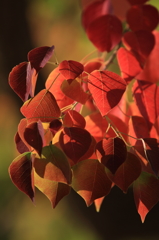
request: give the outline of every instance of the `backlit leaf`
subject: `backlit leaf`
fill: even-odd
[[[143,223],[147,214],[159,200],[159,180],[154,176],[148,173],[144,172],[142,172],[138,179],[133,183],[133,187],[135,203],[137,210],[141,218],[141,220]]]
[[[85,103],[88,99],[90,95],[88,93],[84,92],[84,91],[80,83],[75,79],[76,80],[70,81],[71,82],[64,80],[61,86],[61,88],[62,92],[68,97],[75,101],[76,101],[82,104],[86,104]]]
[[[49,128],[53,135],[55,135],[55,134],[62,126],[62,122],[60,120],[56,119],[52,121],[51,121],[49,125]]]
[[[123,48],[120,48],[117,53],[117,57],[119,65],[121,71],[121,75],[123,79],[124,79],[128,82],[130,81],[137,75],[142,71],[142,69],[138,61],[134,55],[130,52]]]
[[[80,75],[83,71],[84,69],[83,65],[79,62],[74,61],[70,60],[69,61],[65,60],[63,61],[59,64],[59,72],[63,75],[66,80],[70,79],[74,79]]]
[[[9,172],[11,179],[17,188],[26,194],[30,197],[33,202],[34,200],[34,182],[32,170],[32,159],[33,157],[30,152],[27,152],[20,155],[16,158],[13,161],[10,165],[9,168]]]
[[[104,139],[97,143],[96,148],[96,154],[99,161],[105,166],[114,174],[120,166],[122,164],[125,162],[127,155],[127,151],[126,146],[123,140],[117,137],[113,139],[112,138],[106,139]]]
[[[96,19],[87,27],[86,32],[90,41],[91,41],[100,52],[106,51],[109,52],[120,42],[122,35],[122,24],[120,20],[115,16],[111,15],[105,15]]]
[[[80,162],[73,167],[73,175],[72,186],[75,191],[85,200],[87,206],[90,206],[94,201],[94,200],[107,195],[110,192],[111,188],[111,182],[108,178],[106,174],[104,165],[99,162],[98,160],[93,159],[89,159]]]
[[[146,4],[148,5],[140,5],[132,6],[127,13],[127,22],[132,31],[145,30],[151,31],[155,29],[157,26],[159,22],[159,15],[158,11],[154,6],[150,5]]]
[[[25,144],[20,137],[18,132],[17,132],[14,139],[16,144],[16,149],[17,147],[18,152],[22,154],[22,153],[30,151],[29,150],[29,149]]]
[[[141,166],[140,162],[137,157],[133,154],[128,152],[127,158],[125,162],[121,164],[115,173],[115,175],[111,179],[122,191],[126,193],[129,187],[139,176],[141,172]]]
[[[40,120],[43,122],[50,122],[60,116],[60,110],[54,97],[51,92],[50,92],[45,89],[43,89],[33,98],[26,102],[24,104],[21,108],[21,111],[24,116],[28,119],[28,122],[32,122]]]
[[[43,147],[41,157],[36,157],[34,161],[34,165],[35,171],[40,177],[51,181],[60,182],[68,184],[72,183],[71,182],[72,175],[69,163],[68,162],[67,158],[63,152],[60,149],[53,145]]]
[[[85,128],[86,122],[84,118],[81,114],[74,110],[69,110],[69,112],[68,110],[64,116],[63,121],[63,125],[66,127],[74,127]]]
[[[133,86],[133,92],[135,100],[140,112],[144,118],[150,130],[152,126],[152,124],[154,124],[159,114],[159,103],[158,105],[159,97],[159,88],[156,84],[152,84],[148,82],[140,81],[136,81]]]
[[[102,197],[94,200],[95,207],[97,212],[99,212],[102,204],[105,197]]]
[[[42,46],[44,47],[39,47],[31,50],[28,54],[28,60],[30,61],[31,65],[32,68],[36,69],[36,70],[38,73],[40,69],[43,68],[51,57],[53,53],[54,49],[54,46],[50,47],[46,46]]]
[[[69,194],[70,190],[70,186],[64,183],[60,182],[53,181],[40,177],[35,171],[35,186],[49,199],[51,203],[53,208],[55,208],[59,201],[65,196]]]
[[[126,84],[125,80],[115,73],[108,71],[94,71],[89,75],[88,80],[89,78],[88,85],[89,89],[96,104],[102,115],[103,116],[107,114],[110,110],[118,104],[121,99],[122,96],[126,89]]]
[[[59,71],[59,67],[57,67],[51,72],[47,79],[45,85],[47,90],[48,89],[53,94],[57,102],[59,107],[62,108],[73,103],[73,99],[72,99],[68,97],[62,92],[61,87],[62,82],[66,79],[64,77]]]

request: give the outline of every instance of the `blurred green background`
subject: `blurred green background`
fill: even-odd
[[[81,12],[79,0],[2,0],[0,4],[0,81],[1,85],[0,90],[0,110],[1,114],[0,123],[0,151],[1,155],[0,174],[0,240],[71,240],[126,240],[155,240],[159,239],[159,204],[156,205],[148,215],[144,224],[141,223],[140,218],[136,211],[133,198],[132,189],[125,196],[116,186],[104,201],[100,213],[96,213],[94,206],[87,208],[83,200],[72,191],[71,194],[63,199],[53,211],[47,198],[36,190],[36,205],[33,205],[27,196],[17,190],[10,180],[8,173],[8,167],[11,162],[17,155],[13,139],[21,116],[19,112],[19,108],[22,103],[21,101],[8,86],[8,75],[12,68],[19,63],[27,60],[27,54],[32,48],[46,45],[48,46],[55,45],[56,56],[59,62],[66,59],[79,61],[86,55],[95,49],[93,45],[89,42],[81,25]],[[38,87],[43,87],[46,77],[52,69],[52,66],[48,64],[39,76]],[[159,0],[151,0],[150,4],[154,5],[159,8]]]

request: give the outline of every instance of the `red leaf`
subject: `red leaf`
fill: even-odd
[[[92,22],[100,17],[108,14],[112,14],[113,9],[112,6],[111,1],[109,0],[105,0],[101,1],[96,1],[91,4],[89,4],[89,6],[83,11],[82,18],[82,23],[85,29],[87,29]]]
[[[135,137],[133,138],[132,138],[130,137],[129,136],[129,141],[133,147],[136,143],[137,141],[138,140],[134,139],[135,138],[147,138],[150,137],[149,129],[147,124],[145,120],[142,116],[133,116],[130,118],[129,125],[129,131],[128,135],[133,136],[131,137]]]
[[[130,52],[123,48],[120,48],[117,53],[117,57],[121,72],[122,75],[121,75],[123,79],[128,82],[130,81],[138,74],[142,71],[142,69],[138,61],[134,55]]]
[[[31,65],[32,68],[36,69],[36,70],[38,73],[40,69],[43,68],[51,57],[53,53],[54,49],[54,46],[51,47],[45,46],[41,47],[39,47],[32,50],[28,53],[28,60],[30,61]]]
[[[32,159],[33,157],[30,152],[27,152],[20,155],[16,158],[13,161],[10,165],[9,167],[9,171],[10,177],[13,182],[17,188],[26,194],[30,197],[33,202],[34,200],[34,182],[32,172]]]
[[[110,192],[111,188],[111,182],[108,178],[105,171],[104,165],[103,165],[97,160],[93,159],[89,159],[80,162],[73,167],[73,177],[72,186],[75,191],[84,199],[88,207],[89,206],[94,202],[94,200],[107,195]]]
[[[141,220],[143,223],[147,214],[159,200],[159,181],[157,178],[150,174],[145,172],[142,172],[140,176],[133,184],[134,197],[137,210],[141,218]]]
[[[84,69],[83,65],[79,62],[70,60],[69,61],[65,60],[63,61],[59,64],[59,72],[63,75],[66,80],[73,79],[77,78],[83,71]]]
[[[159,15],[158,11],[154,6],[148,5],[135,5],[137,6],[132,6],[127,13],[127,22],[132,31],[136,31],[143,30],[151,31],[155,29],[157,27],[159,20]]]
[[[153,49],[150,54],[146,60],[146,62],[143,70],[137,77],[138,80],[148,81],[154,83],[155,83],[159,81],[159,60],[158,62],[159,56],[159,32],[157,31],[156,30],[153,34],[155,38],[155,45]]]
[[[103,116],[107,114],[110,110],[118,104],[122,96],[125,91],[126,87],[126,82],[119,76],[115,73],[108,71],[94,71],[89,75],[88,80],[89,78],[89,84],[88,86],[94,100],[96,104],[102,115]]]
[[[148,56],[149,56],[155,45],[155,40],[154,36],[151,32],[143,30],[139,30],[141,31],[131,32],[126,32],[123,37],[123,43],[126,47],[127,49],[132,51],[140,62],[141,62],[141,64],[145,63],[145,59],[146,61]]]
[[[28,152],[29,150],[29,149],[25,144],[20,137],[18,132],[17,132],[14,139],[16,144],[16,147],[19,153],[21,154],[25,152]]]
[[[121,1],[117,0],[111,0],[113,7],[113,14],[117,17],[122,21],[125,21],[126,17],[126,14],[127,12],[130,7],[130,5],[127,0],[119,0]]]
[[[70,184],[72,179],[72,175],[69,163],[68,162],[67,158],[63,152],[60,149],[53,145],[49,145],[51,146],[47,146],[42,149],[42,154],[40,158],[36,157],[34,161],[34,165],[35,171],[41,178],[52,181],[65,183],[66,184]]]
[[[107,139],[103,139],[103,140],[97,143],[96,148],[96,154],[99,161],[103,164],[114,174],[120,166],[121,164],[125,162],[127,155],[127,151],[126,146],[123,140],[117,137],[113,139],[111,138]]]
[[[114,176],[110,178],[122,191],[126,193],[129,187],[139,176],[141,172],[141,166],[140,162],[137,157],[133,154],[128,152],[127,158],[125,162],[121,164],[115,173],[115,175]],[[108,176],[109,178],[109,175]]]
[[[86,31],[87,35],[90,40],[100,52],[106,51],[109,52],[120,42],[122,35],[122,24],[120,20],[116,17],[112,15],[106,15],[102,16],[93,21],[88,27]]]
[[[53,94],[57,102],[59,107],[62,108],[73,103],[73,100],[65,95],[62,91],[61,89],[61,85],[62,83],[65,79],[62,74],[60,74],[59,70],[59,66],[52,71],[47,79],[45,84],[46,88],[47,89]]]
[[[62,84],[61,87],[62,92],[68,97],[75,101],[76,101],[82,104],[85,104],[88,99],[90,95],[85,92],[84,92],[83,88],[82,88],[80,83],[76,80],[74,80],[70,82],[65,80]]]
[[[153,124],[155,123],[156,119],[159,114],[159,103],[158,105],[159,97],[159,88],[156,84],[152,84],[147,82],[141,81],[136,81],[133,86],[133,92],[135,99],[136,102],[140,112],[146,121],[146,122],[150,130]],[[151,102],[150,100],[151,98]]]
[[[74,127],[85,128],[86,122],[84,118],[81,114],[74,110],[69,110],[69,112],[68,110],[64,116],[63,121],[63,125],[66,127]]]
[[[39,122],[34,122],[30,124],[29,123],[25,129],[24,133],[24,137],[28,144],[34,148],[37,153],[41,156],[42,148],[44,144],[44,131],[41,121],[37,121]]]
[[[26,127],[28,123],[27,119],[26,118],[22,118],[24,119],[21,119],[18,125],[18,132],[19,136],[29,150],[31,151],[31,147],[30,146],[27,142],[24,137],[24,132]]]
[[[21,108],[21,111],[23,115],[27,118],[29,123],[32,122],[34,122],[40,120],[43,122],[50,122],[56,118],[58,118],[60,115],[60,110],[54,97],[51,92],[50,92],[45,89],[43,89],[33,98],[26,102],[24,104]]]
[[[34,95],[34,92],[37,75],[35,78],[34,72],[35,74],[34,69],[31,69],[30,63],[26,62],[23,62],[13,68],[9,75],[9,85],[22,100],[22,101],[26,101],[28,99],[29,95],[32,96]]]
[[[89,132],[81,128],[73,127],[67,128],[65,127],[61,133],[59,139],[60,145],[66,155],[75,163],[84,159],[85,159],[89,158],[92,154],[94,150],[94,143],[92,147],[92,142],[93,140]],[[91,150],[90,148],[91,146]]]
[[[47,180],[49,179],[41,178],[35,171],[35,186],[49,199],[51,203],[53,208],[55,208],[59,201],[65,196],[69,194],[70,190],[70,186],[66,184],[59,182],[53,181]]]
[[[150,0],[126,0],[132,5],[138,5],[143,4],[148,1]]]

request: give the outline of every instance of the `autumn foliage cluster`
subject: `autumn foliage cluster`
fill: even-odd
[[[97,58],[86,57],[80,62],[72,60],[65,60],[60,63],[52,62],[55,66],[46,80],[45,88],[35,95],[35,89],[39,71],[48,63],[54,52],[54,46],[46,46],[33,49],[27,54],[28,61],[21,63],[13,68],[9,75],[9,85],[24,102],[20,110],[24,117],[20,122],[14,139],[19,154],[10,165],[9,174],[14,184],[34,201],[34,186],[47,196],[53,207],[65,196],[69,193],[72,188],[85,200],[87,207],[94,203],[98,212],[102,202],[116,184],[125,194],[130,186],[133,191],[136,208],[143,222],[147,214],[159,200],[159,149],[158,145],[159,131],[159,89],[158,85],[159,75],[159,33],[156,29],[159,22],[159,12],[154,6],[150,5],[151,1],[140,0],[82,0],[81,4],[82,14],[82,24],[88,37],[97,50]],[[113,64],[119,67],[120,74],[107,70]]]

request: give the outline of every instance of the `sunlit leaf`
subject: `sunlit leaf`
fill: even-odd
[[[49,199],[51,203],[53,208],[55,208],[59,201],[65,196],[69,194],[70,190],[71,187],[68,185],[64,183],[60,182],[53,181],[40,177],[35,171],[35,186]]]
[[[41,157],[36,157],[34,161],[34,165],[35,171],[40,177],[51,181],[60,182],[68,184],[72,183],[71,182],[72,175],[69,163],[68,162],[67,158],[63,152],[60,149],[53,145],[43,147]]]
[[[64,116],[63,121],[63,125],[66,127],[74,127],[85,128],[86,122],[84,118],[81,114],[74,110],[69,110],[69,112],[68,110]]]
[[[32,161],[33,157],[30,152],[27,152],[20,155],[16,158],[13,161],[10,165],[9,168],[9,172],[11,179],[17,188],[26,194],[30,197],[33,202],[34,200],[34,180],[32,170]]]
[[[21,111],[24,116],[28,119],[28,122],[32,122],[40,120],[43,122],[50,122],[60,116],[60,110],[54,97],[51,92],[50,92],[45,89],[43,89],[33,98],[26,102],[24,104],[21,108]]]
[[[85,103],[88,99],[90,95],[88,93],[84,92],[84,91],[80,83],[75,79],[76,80],[70,81],[71,82],[64,80],[61,86],[61,88],[62,92],[68,97],[75,101],[76,101],[82,104],[86,104]]]
[[[100,197],[102,198],[95,199],[94,202],[95,207],[97,212],[99,212],[102,204],[105,197]]]
[[[93,203],[95,199],[105,196],[110,192],[111,188],[111,182],[108,178],[106,174],[104,165],[102,164],[97,160],[93,159],[88,159],[90,160],[85,160],[80,162],[73,167],[73,175],[72,186],[75,191],[84,199],[87,205],[88,206],[89,206]]]
[[[142,172],[140,176],[133,184],[134,197],[137,210],[141,218],[141,221],[144,222],[145,218],[148,213],[159,200],[159,180],[154,176],[148,173],[144,172]]]
[[[62,61],[59,65],[59,72],[63,75],[66,80],[70,79],[74,79],[80,75],[83,71],[84,69],[83,65],[79,62],[70,60],[69,61],[66,60]]]
[[[102,115],[103,116],[107,114],[110,110],[118,104],[122,96],[126,89],[126,84],[125,80],[115,73],[108,71],[94,71],[89,75],[88,80],[89,78],[88,86],[94,100],[96,104]]]

